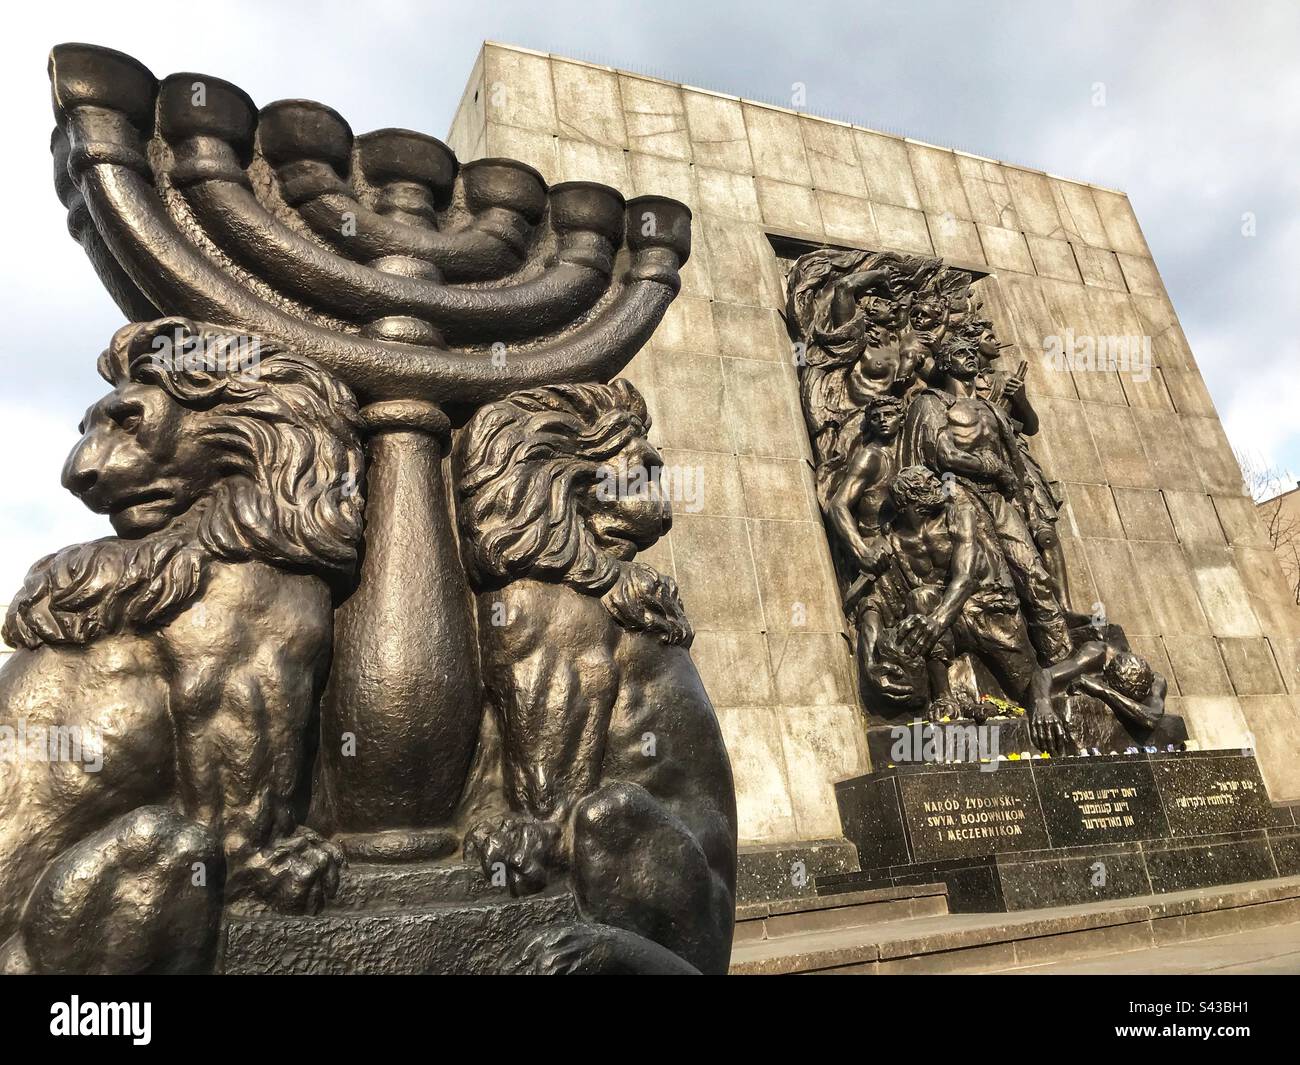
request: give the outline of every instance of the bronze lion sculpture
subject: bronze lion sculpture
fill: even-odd
[[[17,649],[0,674],[0,730],[7,736],[58,736],[93,752],[98,772],[68,759],[26,756],[0,760],[0,965],[5,971],[86,972],[193,971],[210,967],[223,905],[245,896],[288,911],[316,911],[337,882],[340,853],[301,825],[310,730],[331,657],[333,599],[351,580],[361,539],[363,466],[356,401],[347,389],[308,359],[261,343],[254,364],[232,358],[237,340],[215,327],[168,319],[119,330],[98,366],[114,389],[88,410],[62,482],[94,511],[107,514],[117,536],[66,548],[36,563],[9,609],[3,635]],[[159,358],[182,349],[201,358]]]
[[[561,385],[522,391],[480,409],[462,431],[454,451],[462,548],[477,598],[485,689],[500,724],[507,813],[470,831],[465,851],[518,895],[569,880],[582,921],[534,932],[517,946],[516,968],[536,972],[726,972],[733,928],[737,824],[730,766],[713,709],[687,650],[693,636],[672,580],[634,558],[668,530],[672,513],[656,478],[663,461],[645,437],[650,424],[644,401],[630,383],[619,379],[611,384]]]

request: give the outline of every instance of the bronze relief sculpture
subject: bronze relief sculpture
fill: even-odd
[[[1062,501],[1028,448],[1040,424],[1025,387],[1026,362],[1007,370],[999,358],[1002,348],[975,294],[975,278],[936,259],[908,255],[820,249],[800,256],[789,274],[787,320],[797,347],[802,407],[813,445],[818,496],[829,531],[847,619],[854,637],[861,698],[870,718],[880,721],[918,713],[931,720],[986,719],[994,707],[1011,703],[1027,715],[1033,746],[1050,754],[1089,748],[1106,729],[1096,726],[1099,715],[1124,730],[1126,742],[1142,743],[1163,717],[1165,681],[1131,651],[1118,624],[1069,611],[1066,567],[1056,528]],[[1133,684],[1106,674],[1119,655]]]
[[[111,520],[118,536],[63,550],[35,564],[5,623],[17,650],[0,675],[0,725],[72,731],[103,757],[97,773],[63,760],[0,763],[0,960],[9,972],[200,972],[223,966],[223,929],[244,914],[331,914],[341,879],[383,866],[421,868],[411,906],[429,905],[417,885],[459,878],[461,848],[483,878],[456,907],[505,908],[533,892],[572,899],[566,919],[524,928],[478,970],[725,972],[733,925],[736,825],[729,765],[709,700],[686,652],[692,635],[673,582],[634,558],[666,530],[671,513],[656,491],[607,490],[632,468],[655,471],[644,401],[616,375],[651,334],[678,289],[691,238],[685,206],[578,181],[550,187],[528,165],[498,158],[462,164],[436,139],[400,129],[355,136],[339,114],[311,101],[282,101],[259,110],[237,86],[194,73],[159,80],[127,55],[87,45],[62,45],[52,52],[55,181],[73,232],[129,321],[99,363],[114,391],[90,409],[64,484]]]

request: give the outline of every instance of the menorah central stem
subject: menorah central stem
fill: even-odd
[[[458,553],[442,466],[448,421],[436,406],[421,401],[390,401],[370,405],[362,411],[369,431],[365,548],[358,588],[336,613],[334,660],[321,712],[321,744],[312,819],[327,831],[350,832],[429,828],[447,824],[459,800],[478,737],[482,709],[477,646],[466,579]]]

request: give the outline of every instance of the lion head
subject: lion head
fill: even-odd
[[[634,560],[635,554],[658,540],[671,526],[671,508],[659,485],[662,459],[646,438],[650,421],[643,398],[628,381],[620,379],[608,384],[557,385],[521,391],[481,408],[466,425],[455,447],[461,538],[467,569],[480,589],[527,578],[564,584],[588,595],[598,595],[613,618],[627,629],[652,633],[665,643],[689,645],[692,635],[673,580]]]
[[[201,592],[208,562],[257,560],[334,580],[353,572],[361,539],[364,465],[357,402],[346,387],[308,359],[255,338],[236,336],[215,326],[172,318],[119,329],[99,361],[99,371],[114,388],[87,411],[79,440],[65,464],[62,483],[96,512],[106,514],[118,536],[64,549],[34,565],[6,617],[4,635],[11,644],[86,643],[100,635],[158,623]]]

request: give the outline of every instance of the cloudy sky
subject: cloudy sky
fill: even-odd
[[[68,233],[50,178],[46,55],[52,43],[82,39],[136,55],[159,75],[182,70],[211,73],[242,85],[260,104],[291,95],[319,99],[340,109],[357,130],[400,125],[444,136],[482,39],[492,39],[625,68],[746,97],[788,104],[793,83],[806,85],[806,110],[1127,191],[1234,445],[1300,472],[1300,313],[1294,251],[1300,241],[1300,5],[1291,0],[1084,2],[1061,0],[939,0],[823,2],[549,0],[412,3],[384,0],[308,3],[224,0],[179,4],[61,0],[56,4],[19,4],[6,13],[6,161],[0,172],[2,282],[8,295],[0,364],[0,604],[11,595],[31,561],[57,547],[110,531],[58,486],[58,471],[82,411],[101,391],[93,359],[122,319]],[[1255,216],[1255,236],[1241,234],[1246,213]],[[1093,105],[1101,82],[1106,105]]]

